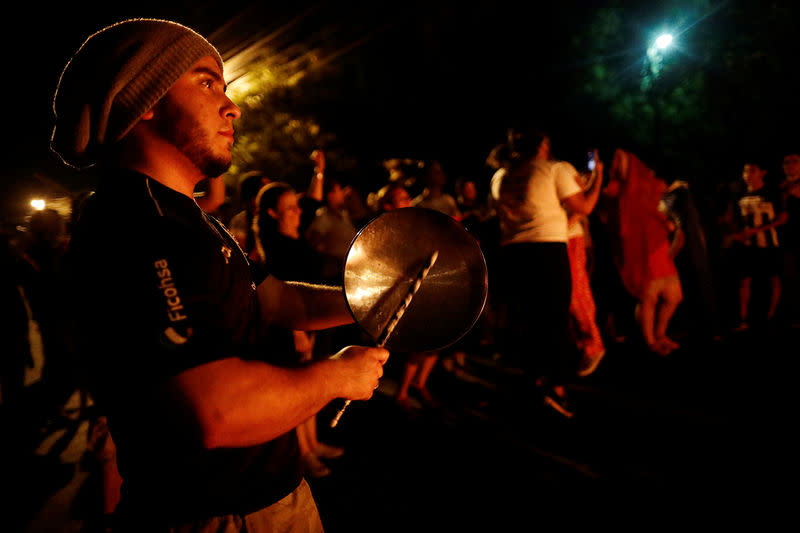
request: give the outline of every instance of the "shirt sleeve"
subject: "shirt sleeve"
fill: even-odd
[[[565,162],[558,162],[553,165],[553,171],[555,179],[556,188],[559,200],[563,200],[582,191],[582,187],[578,183],[577,178],[579,174],[572,164]]]

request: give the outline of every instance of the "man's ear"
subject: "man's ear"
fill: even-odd
[[[279,218],[277,211],[271,208],[268,208],[267,211],[268,215],[272,218],[276,220]]]

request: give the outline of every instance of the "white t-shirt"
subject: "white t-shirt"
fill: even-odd
[[[534,160],[528,166],[528,171],[516,172],[512,174],[505,173],[495,177],[499,183],[498,191],[499,197],[498,211],[502,230],[502,244],[522,242],[568,242],[567,214],[561,204],[564,199],[581,192],[582,188],[577,181],[578,172],[570,163],[561,161]]]

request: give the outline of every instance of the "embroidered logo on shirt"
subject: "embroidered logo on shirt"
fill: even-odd
[[[180,334],[171,326],[164,331],[164,337],[172,343],[172,344],[179,345],[185,344],[188,341],[192,334],[192,329],[187,327],[186,336]]]
[[[168,317],[171,322],[176,322],[181,321],[187,318],[182,312],[184,308],[182,304],[170,270],[166,259],[159,259],[154,264],[159,281],[158,289],[161,291],[165,299]]]

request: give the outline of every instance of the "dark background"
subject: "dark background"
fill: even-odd
[[[24,214],[26,198],[35,190],[86,187],[86,177],[63,167],[47,149],[52,123],[51,100],[63,66],[88,35],[106,25],[128,17],[169,18],[193,27],[210,38],[225,56],[251,36],[278,32],[280,47],[318,47],[336,58],[310,77],[292,98],[296,112],[312,117],[336,139],[336,149],[361,163],[360,180],[376,182],[376,164],[386,156],[441,159],[451,178],[467,175],[486,181],[491,172],[482,162],[511,126],[533,125],[551,132],[556,156],[581,164],[587,149],[597,146],[608,161],[614,148],[624,146],[637,152],[661,173],[690,180],[701,198],[712,198],[721,181],[737,180],[745,157],[758,156],[777,177],[783,151],[797,142],[798,106],[798,68],[795,24],[800,11],[794,2],[721,1],[644,2],[567,0],[554,3],[524,2],[389,1],[377,3],[346,0],[286,3],[229,1],[64,3],[53,6],[27,2],[6,8],[6,29],[2,35],[6,59],[2,98],[6,113],[0,181],[4,219],[13,220]],[[635,107],[625,110],[625,98],[636,99],[646,47],[663,26],[676,33],[676,47],[659,88],[680,103],[663,122],[661,135],[646,134],[653,118]],[[700,75],[702,84],[690,82]]]

